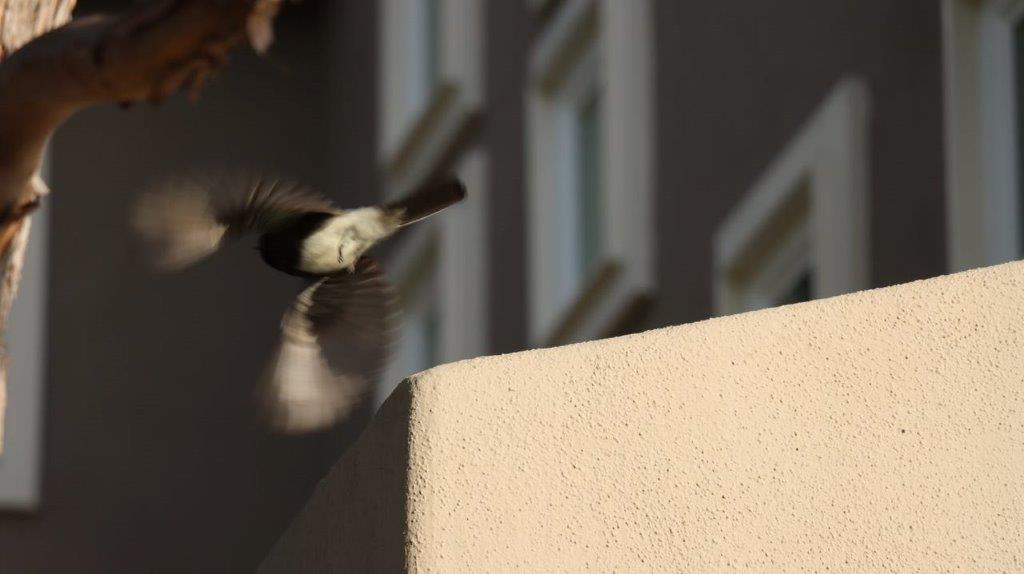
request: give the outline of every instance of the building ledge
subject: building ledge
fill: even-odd
[[[361,439],[331,471],[264,563],[260,572],[413,571],[664,571],[753,570],[936,571],[960,567],[972,571],[1019,570],[1024,560],[1024,267],[1014,263],[915,283],[590,343],[471,360],[438,367],[406,380],[387,401]]]

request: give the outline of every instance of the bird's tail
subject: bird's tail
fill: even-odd
[[[451,177],[445,179],[432,181],[424,185],[404,198],[384,206],[385,211],[396,218],[399,226],[407,225],[424,219],[464,199],[466,195],[466,189],[462,182],[456,178]]]

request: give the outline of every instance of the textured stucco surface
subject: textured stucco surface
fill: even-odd
[[[399,388],[354,450],[339,462],[265,563],[262,572],[396,571],[402,566],[416,572],[727,571],[1022,571],[1024,561],[1024,265],[1013,264],[890,288],[586,344],[460,362],[421,373]]]

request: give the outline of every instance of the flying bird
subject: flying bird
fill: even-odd
[[[308,283],[283,314],[279,345],[260,391],[270,424],[283,432],[299,433],[323,429],[347,415],[384,366],[392,333],[395,306],[394,293],[378,265],[364,252],[402,227],[422,220],[462,200],[467,193],[459,179],[447,178],[429,182],[400,200],[378,206],[342,210],[310,188],[274,179],[232,176],[208,176],[168,182],[142,196],[132,219],[159,269],[179,270],[209,255],[230,240],[253,234],[259,236],[257,246],[263,261],[279,271],[304,278]]]

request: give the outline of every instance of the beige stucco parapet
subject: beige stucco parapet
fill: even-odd
[[[324,479],[309,503],[263,564],[261,573],[414,571],[419,572],[738,571],[1024,571],[1024,265],[1011,264],[890,288],[579,345],[472,360],[438,367],[409,379],[390,398],[359,442]]]

